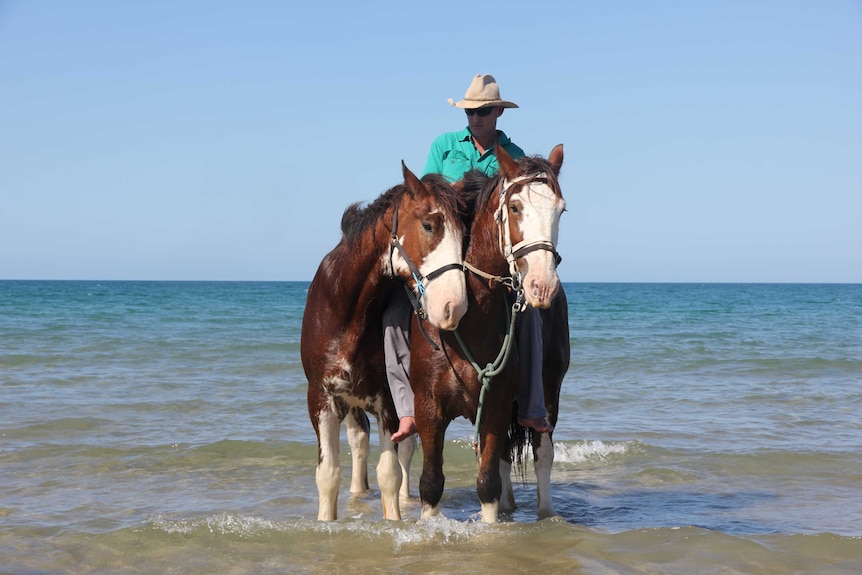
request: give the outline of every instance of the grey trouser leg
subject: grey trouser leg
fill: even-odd
[[[542,329],[542,321],[539,311],[528,305],[517,321],[516,329],[520,362],[520,373],[521,379],[518,396],[520,418],[534,419],[548,415],[545,405],[542,372],[543,364]]]
[[[384,354],[386,367],[387,379],[398,417],[414,416],[414,394],[409,382],[410,355],[409,336],[413,308],[407,295],[401,286],[394,290],[391,298],[383,314],[384,340]]]

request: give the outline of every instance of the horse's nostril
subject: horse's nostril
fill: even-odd
[[[446,304],[445,309],[445,318],[447,321],[452,319],[452,309],[451,302],[450,302]]]

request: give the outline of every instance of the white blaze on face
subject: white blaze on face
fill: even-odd
[[[466,281],[462,269],[450,269],[425,284],[425,295],[422,302],[427,312],[429,321],[435,326],[441,329],[454,330],[467,310]],[[440,242],[426,258],[419,270],[425,276],[449,264],[462,264],[462,248],[463,236],[447,218],[444,222],[444,234]]]
[[[518,193],[513,194],[510,201],[519,200],[522,208],[520,220],[520,227],[525,244],[541,241],[551,242],[553,246],[557,246],[560,217],[565,207],[565,201],[553,192],[547,184],[535,183],[523,187]],[[520,258],[518,262],[520,271],[524,274],[523,281],[526,301],[535,308],[548,308],[559,287],[559,278],[556,271],[555,254],[549,250],[537,249]]]

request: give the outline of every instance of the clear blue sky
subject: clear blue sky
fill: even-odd
[[[502,115],[498,125],[529,154],[547,155],[556,143],[566,144],[561,184],[569,206],[560,226],[563,281],[778,282],[862,282],[862,2],[854,0],[641,1],[587,2],[575,0],[444,4],[423,2],[50,1],[0,0],[0,279],[311,280],[321,257],[339,241],[341,213],[350,202],[371,200],[401,180],[400,161],[420,173],[433,137],[465,127],[464,113],[449,106],[446,98],[460,99],[475,73],[495,74],[504,97],[522,106]]]

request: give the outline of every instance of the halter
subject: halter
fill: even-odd
[[[396,248],[407,264],[413,278],[416,283],[415,293],[406,286],[409,298],[418,317],[423,320],[427,318],[427,313],[422,305],[421,298],[426,294],[426,285],[444,273],[451,270],[463,270],[463,264],[459,263],[454,263],[446,264],[424,276],[408,255],[402,245],[397,234],[398,222],[398,206],[396,205],[394,209],[393,220],[393,229],[390,241],[390,263],[392,275],[395,276],[394,258],[393,257]]]
[[[549,239],[542,239],[529,242],[523,241],[512,246],[511,235],[508,223],[508,211],[506,207],[505,198],[514,185],[527,184],[529,191],[553,200],[557,196],[533,188],[529,185],[536,182],[548,185],[548,175],[543,172],[539,174],[519,176],[508,183],[505,179],[501,182],[498,208],[495,214],[495,220],[498,224],[498,238],[501,251],[509,264],[510,272],[513,277],[521,277],[516,263],[518,259],[534,251],[541,250],[549,251],[554,254],[555,262],[558,266],[561,259],[555,248],[554,243]]]

